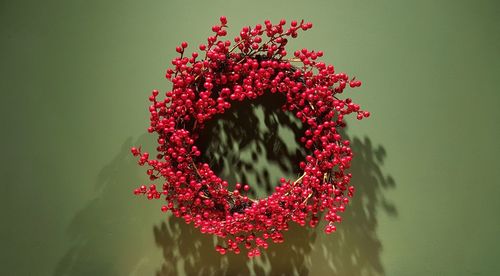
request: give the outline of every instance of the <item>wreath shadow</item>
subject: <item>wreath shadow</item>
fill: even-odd
[[[170,216],[166,220],[153,228],[155,243],[163,250],[164,262],[157,272],[157,276],[176,275],[308,275],[313,268],[311,264],[321,264],[321,273],[327,275],[384,275],[384,270],[380,257],[382,245],[376,234],[378,212],[382,211],[392,216],[397,216],[397,208],[383,196],[386,190],[395,188],[396,184],[393,178],[382,171],[383,162],[386,157],[386,150],[381,146],[374,146],[368,137],[351,139],[355,155],[351,170],[358,192],[344,215],[344,221],[338,228],[337,233],[324,237],[322,224],[317,228],[300,227],[292,223],[289,231],[285,233],[285,244],[271,244],[260,257],[250,260],[243,254],[238,255],[230,254],[221,257],[214,249],[215,243],[214,238],[201,233],[191,225],[187,225],[183,220]],[[281,107],[285,99],[276,94],[267,94],[251,102],[234,103],[230,110],[211,121],[202,132],[197,143],[204,155],[205,160],[218,175],[232,184],[238,183],[249,184],[252,188],[252,196],[262,197],[270,194],[280,177],[294,178],[299,174],[298,163],[305,157],[298,139],[303,132],[301,123],[289,112],[282,111]]]
[[[129,242],[151,225],[144,212],[133,198],[128,188],[143,181],[145,177],[129,150],[132,145],[144,145],[148,148],[153,148],[151,134],[145,134],[135,141],[130,138],[124,142],[120,151],[99,173],[95,185],[97,197],[75,214],[67,230],[72,245],[61,258],[54,270],[54,275],[121,275],[128,270],[133,275],[159,265],[156,271],[156,276],[175,275],[375,275],[384,275],[384,269],[381,262],[382,245],[377,235],[377,215],[382,212],[397,217],[397,209],[384,195],[386,191],[396,188],[395,182],[383,169],[383,162],[386,157],[385,148],[373,144],[369,138],[352,138],[352,147],[356,155],[352,164],[353,179],[358,191],[351,203],[337,232],[329,236],[322,233],[321,227],[314,229],[298,227],[292,223],[289,231],[285,233],[285,244],[271,244],[261,257],[249,260],[243,254],[222,256],[214,251],[214,239],[171,215],[153,227],[154,239]],[[301,158],[300,146],[293,138],[301,134],[301,127],[291,114],[280,110],[281,99],[262,97],[250,107],[245,107],[248,103],[241,103],[219,118],[216,126],[208,124],[199,142],[212,166],[221,177],[234,181],[248,182],[258,194],[268,194],[280,176],[292,178],[296,176],[294,169]],[[162,265],[149,261],[144,255],[149,248],[140,244],[154,242],[163,254]],[[224,161],[225,154],[234,158],[231,162]],[[242,165],[236,165],[239,159]],[[260,145],[259,153],[256,144]],[[152,210],[159,210],[153,206]]]

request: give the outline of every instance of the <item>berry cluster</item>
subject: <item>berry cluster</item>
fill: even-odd
[[[213,35],[209,37],[206,44],[199,45],[200,53],[185,54],[189,43],[183,42],[175,50],[181,55],[172,60],[173,68],[166,71],[166,76],[173,84],[172,89],[159,99],[159,91],[154,90],[149,98],[150,124],[148,131],[158,135],[157,155],[153,158],[139,148],[131,148],[133,155],[139,157],[139,165],[149,165],[147,173],[152,182],[161,181],[162,185],[143,185],[133,191],[137,195],[144,195],[149,199],[163,199],[167,202],[160,209],[165,212],[170,211],[177,217],[183,218],[187,224],[191,223],[202,232],[219,236],[222,243],[215,248],[221,254],[231,251],[237,254],[245,248],[249,257],[259,256],[261,248],[267,248],[270,241],[277,243],[283,242],[283,232],[287,230],[291,221],[303,225],[316,226],[323,214],[327,224],[325,232],[330,233],[336,230],[335,224],[342,221],[341,214],[356,190],[350,184],[351,174],[345,171],[350,167],[352,154],[349,141],[342,138],[339,129],[345,127],[344,116],[355,113],[359,119],[371,116],[351,100],[337,98],[347,86],[358,87],[361,82],[349,77],[344,73],[336,73],[334,67],[318,60],[323,56],[323,51],[297,50],[290,59],[285,48],[290,38],[296,38],[299,32],[311,29],[312,23],[292,21],[287,28],[285,19],[274,25],[267,19],[264,25],[243,27],[233,43],[223,39],[227,34],[227,17],[220,17],[220,24],[212,27]],[[195,144],[203,125],[217,114],[225,113],[231,106],[231,102],[255,99],[265,93],[282,93],[287,97],[283,109],[294,113],[307,127],[301,141],[309,151],[309,155],[299,165],[304,173],[297,179],[291,180],[283,178],[270,196],[262,199],[248,198],[249,185],[236,184],[236,189],[228,191],[228,182],[218,177],[207,164],[199,161],[200,152]]]

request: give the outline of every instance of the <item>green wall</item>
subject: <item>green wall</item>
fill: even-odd
[[[498,159],[500,152],[500,93],[497,82],[500,71],[500,5],[495,1],[396,0],[374,1],[123,1],[73,0],[23,1],[0,1],[1,167],[1,275],[233,275],[240,274],[299,275],[500,275],[500,170]],[[364,81],[360,89],[353,90],[352,97],[373,113],[369,120],[353,121],[348,131],[358,155],[353,168],[359,192],[337,233],[327,236],[318,229],[311,230],[295,227],[286,235],[287,243],[270,247],[268,254],[252,262],[241,256],[222,257],[212,250],[213,240],[177,220],[167,219],[159,210],[160,203],[141,200],[132,196],[131,190],[147,179],[128,152],[131,145],[151,145],[153,138],[145,133],[148,121],[147,98],[152,88],[167,90],[169,86],[163,76],[179,42],[186,40],[192,46],[202,42],[220,15],[227,15],[233,35],[240,26],[259,23],[266,19],[305,19],[314,23],[314,28],[300,36],[290,47],[324,49],[326,61]],[[293,175],[289,164],[279,165],[274,159],[261,152],[247,177],[271,184],[280,174]],[[279,128],[278,147],[292,153],[297,146],[288,127],[264,120],[265,108],[257,106],[254,124],[265,132],[271,126]],[[245,147],[228,144],[232,162],[250,162],[252,153],[263,140],[251,140]],[[226,168],[219,172],[226,177],[238,177],[234,173]]]

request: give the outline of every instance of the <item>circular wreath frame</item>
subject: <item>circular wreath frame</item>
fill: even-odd
[[[289,222],[315,227],[322,216],[328,222],[324,230],[327,234],[336,230],[335,224],[343,220],[339,214],[344,211],[354,193],[354,187],[350,184],[351,174],[347,172],[353,156],[349,141],[342,138],[339,132],[346,124],[343,117],[352,113],[359,119],[371,116],[348,98],[342,100],[338,96],[348,86],[352,88],[360,86],[361,82],[342,73],[336,73],[334,67],[317,60],[324,55],[322,51],[310,51],[306,49],[295,51],[293,58],[287,58],[286,46],[290,38],[297,38],[298,32],[312,28],[312,23],[292,21],[285,31],[286,20],[273,24],[267,19],[263,25],[243,27],[233,44],[221,39],[227,35],[227,18],[222,16],[219,23],[211,28],[215,34],[207,38],[207,44],[202,44],[198,47],[205,56],[202,60],[197,52],[193,52],[190,57],[184,55],[188,45],[185,41],[175,49],[181,55],[172,60],[173,69],[167,69],[166,76],[173,84],[172,90],[166,92],[164,99],[158,99],[159,91],[154,89],[150,98],[150,125],[147,132],[158,134],[157,155],[153,159],[139,148],[131,148],[132,154],[139,157],[139,165],[149,165],[147,172],[151,181],[162,180],[162,185],[142,185],[133,191],[137,195],[144,195],[149,199],[163,199],[167,202],[160,208],[164,212],[171,211],[176,217],[180,217],[204,233],[216,235],[221,242],[215,249],[222,254],[231,251],[237,254],[245,247],[250,258],[261,254],[259,248],[267,248],[269,240],[275,243],[283,242],[283,233],[288,230]],[[247,194],[250,186],[238,184],[232,192],[228,190],[229,183],[216,175],[207,164],[199,161],[200,152],[195,143],[204,124],[216,115],[226,112],[231,106],[231,101],[253,100],[265,93],[282,93],[287,97],[283,109],[294,113],[307,127],[301,140],[310,153],[299,165],[303,173],[296,179],[281,178],[280,184],[268,198],[252,199]],[[267,36],[268,40],[263,42],[262,36]]]

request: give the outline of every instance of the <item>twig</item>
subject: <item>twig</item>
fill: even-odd
[[[311,197],[313,193],[312,191],[310,194],[309,192],[309,194],[304,200],[302,203],[302,204],[306,203],[309,198],[311,198]]]
[[[193,160],[191,158],[191,163],[197,174],[200,179],[202,179],[202,177],[198,170],[196,165],[195,165]]]

